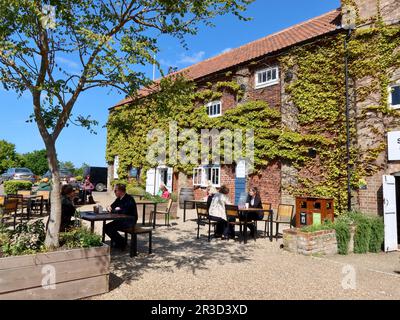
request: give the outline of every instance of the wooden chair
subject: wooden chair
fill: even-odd
[[[17,211],[19,206],[20,209],[21,217],[22,220],[22,216],[24,207],[24,202],[23,195],[19,194],[8,194],[6,197],[6,199],[17,199],[18,204],[17,206]]]
[[[172,199],[169,199],[166,210],[164,211],[158,211],[154,212],[154,210],[150,212],[150,215],[149,224],[153,224],[154,214],[156,215],[155,218],[157,217],[157,214],[163,214],[164,216],[165,222],[165,226],[170,226],[170,212],[172,207],[173,201]]]
[[[258,222],[263,223],[263,222],[265,223],[264,228],[264,233],[265,237],[269,236],[269,230],[267,233],[267,227],[269,222],[269,214],[265,212],[264,217],[262,220],[256,221],[256,227]],[[271,210],[272,208],[272,204],[268,202],[263,202],[262,205],[263,209],[266,210]]]
[[[0,195],[0,206],[4,206],[5,200],[6,197],[2,195]]]
[[[238,207],[233,205],[226,205],[225,207],[228,224],[232,226],[235,233],[235,227],[238,226],[239,226],[241,237],[243,234],[243,224],[240,218]]]
[[[198,224],[197,233],[197,239],[200,239],[200,226],[207,225],[208,225],[208,242],[212,241],[211,240],[211,226],[213,226],[215,232],[215,228],[218,222],[211,220],[208,212],[208,208],[206,203],[197,203],[196,207],[197,215],[197,226]]]
[[[12,215],[13,217],[13,227],[15,231],[16,225],[16,220],[18,207],[19,201],[17,198],[9,198],[7,197],[4,202],[3,210],[3,214],[1,218],[2,224],[4,221],[4,217],[8,215]],[[22,214],[21,216],[21,223],[22,221]]]
[[[45,206],[47,214],[49,214],[50,210],[50,191],[37,191],[36,194],[38,196],[42,196],[42,203],[40,203],[40,206]],[[37,205],[37,201],[35,201],[35,206]]]
[[[26,196],[30,196],[31,194],[31,190],[18,190],[17,193],[19,195]]]
[[[142,228],[135,225],[134,227],[127,229],[122,230],[125,234],[125,240],[128,241],[128,235],[129,233],[131,237],[130,252],[130,256],[131,258],[135,256],[137,256],[137,235],[140,234],[148,234],[149,236],[149,246],[148,253],[152,255],[152,229],[150,228]]]
[[[279,232],[279,225],[282,224],[286,224],[290,225],[290,228],[292,228],[292,224],[294,212],[294,205],[280,204],[278,208],[277,215],[276,219],[273,220],[273,224],[274,222],[276,226],[276,231],[275,236],[276,240],[278,240]]]

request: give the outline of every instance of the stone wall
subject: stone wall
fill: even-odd
[[[338,253],[337,245],[336,234],[335,230],[324,230],[310,233],[302,232],[301,229],[288,229],[283,231],[284,249],[290,252],[301,254],[309,256],[314,255],[334,255]]]

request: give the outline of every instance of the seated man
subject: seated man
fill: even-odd
[[[120,220],[116,220],[110,223],[106,224],[105,228],[105,232],[111,239],[111,246],[114,247],[124,249],[126,245],[125,239],[120,235],[118,231],[129,228],[135,226],[138,219],[137,209],[136,204],[134,198],[126,193],[126,186],[121,184],[117,184],[114,189],[115,194],[117,198],[111,205],[108,209],[111,213],[120,214],[126,214],[132,217]]]

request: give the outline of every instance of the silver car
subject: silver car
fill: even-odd
[[[34,175],[30,169],[26,168],[9,168],[7,171],[0,176],[0,183],[3,183],[4,181],[11,180],[24,180],[33,182],[36,180],[35,179]]]

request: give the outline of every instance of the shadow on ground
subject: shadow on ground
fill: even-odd
[[[201,270],[208,270],[210,265],[217,265],[222,266],[228,263],[235,263],[239,264],[251,260],[253,249],[250,241],[245,245],[233,240],[227,241],[217,240],[213,239],[209,244],[204,229],[201,238],[197,239],[196,234],[197,230],[195,224],[188,222],[192,226],[184,230],[173,227],[167,228],[165,227],[157,228],[153,235],[153,254],[148,256],[148,235],[138,236],[138,249],[139,255],[131,259],[129,255],[129,247],[123,252],[117,249],[112,250],[111,255],[111,272],[114,274],[110,278],[110,291],[121,285],[125,281],[132,281],[140,279],[148,272],[158,270],[161,272],[179,272],[179,270],[188,269],[194,274]]]

